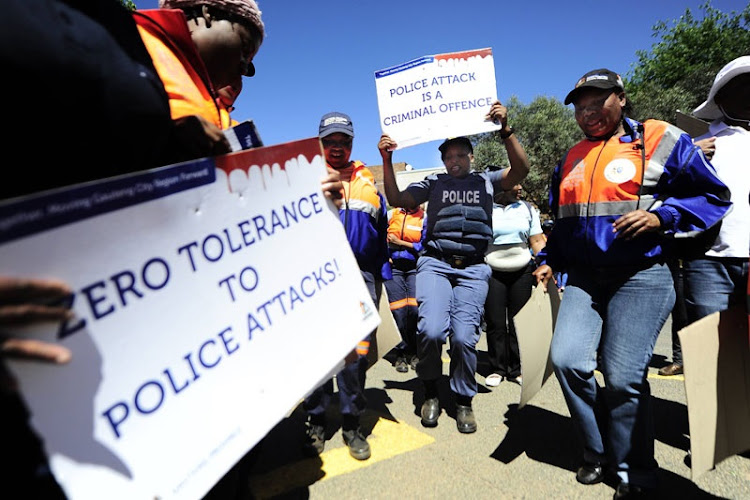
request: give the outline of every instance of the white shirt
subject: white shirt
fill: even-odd
[[[729,188],[731,192],[732,209],[723,220],[719,235],[711,249],[706,252],[706,256],[721,257],[734,257],[747,259],[750,255],[750,132],[740,127],[729,126],[720,119],[715,121],[710,125],[708,133],[695,139],[696,141],[716,136],[715,153],[711,162],[718,176]]]

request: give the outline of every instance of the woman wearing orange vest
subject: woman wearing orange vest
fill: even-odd
[[[134,16],[142,38],[169,95],[171,115],[174,119],[192,115],[200,116],[219,130],[224,130],[232,125],[227,109],[220,101],[219,90],[226,87],[242,90],[242,76],[254,77],[255,69],[252,61],[262,44],[265,31],[256,2],[252,0],[159,0],[160,9],[135,11]]]
[[[621,76],[605,68],[585,73],[564,101],[575,105],[575,117],[586,138],[571,148],[555,169],[550,190],[550,207],[555,213],[555,223],[534,274],[546,283],[552,276],[552,269],[568,271],[568,280],[555,325],[550,356],[572,418],[583,440],[583,462],[575,477],[581,484],[594,484],[603,481],[608,470],[616,474],[619,482],[614,498],[629,498],[653,493],[657,485],[657,464],[654,458],[654,439],[648,369],[656,339],[674,304],[675,293],[671,274],[666,262],[671,253],[669,235],[704,231],[723,218],[730,208],[727,189],[688,134],[665,122],[650,120],[640,123],[625,116],[627,101]],[[600,388],[594,375],[598,354],[605,385]]]
[[[422,246],[424,211],[420,205],[411,209],[395,208],[389,211],[388,245],[393,278],[384,282],[389,300],[390,307],[403,341],[395,347],[396,354],[395,369],[401,373],[407,373],[410,365],[414,371],[418,362],[416,337],[418,314],[418,306],[416,298],[416,265]]]

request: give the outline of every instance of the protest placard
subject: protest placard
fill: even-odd
[[[497,96],[494,62],[491,47],[477,50],[430,55],[375,72],[376,87],[382,132],[387,134],[402,148],[434,140],[499,130],[502,126],[484,118]]]
[[[683,355],[685,386],[690,434],[691,464],[691,473],[694,480],[709,471],[726,458],[750,449],[750,345],[748,336],[747,313],[743,306],[735,306],[727,310],[713,313],[692,323],[678,332]]]
[[[554,280],[549,280],[546,286],[541,283],[534,288],[530,298],[521,310],[512,318],[517,333],[523,380],[519,408],[523,408],[539,391],[544,384],[553,373],[553,368],[549,357],[552,338],[561,299]]]
[[[269,431],[322,377],[380,322],[334,206],[322,195],[320,181],[327,173],[317,137],[271,147],[253,149],[68,188],[0,204],[0,274],[61,279],[72,285],[75,318],[61,324],[45,324],[26,332],[29,336],[65,345],[73,351],[73,361],[63,366],[16,360],[9,363],[31,412],[33,428],[43,437],[53,471],[70,499],[200,499],[222,475]]]

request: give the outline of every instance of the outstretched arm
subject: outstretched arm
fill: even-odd
[[[527,156],[523,148],[508,123],[507,108],[501,104],[498,99],[492,106],[485,117],[503,125],[500,131],[501,140],[506,148],[511,168],[504,170],[501,185],[502,189],[508,190],[525,179],[529,172],[529,165]]]
[[[400,191],[396,182],[392,161],[393,150],[398,146],[387,134],[383,134],[379,141],[378,146],[383,162],[383,179],[385,192],[389,205],[410,209],[416,208],[417,204],[409,192],[405,191]]]

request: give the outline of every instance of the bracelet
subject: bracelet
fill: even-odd
[[[503,133],[501,130],[500,135],[499,133],[501,139],[506,139],[510,137],[514,132],[514,128],[512,127],[511,126],[509,130],[507,133]]]

